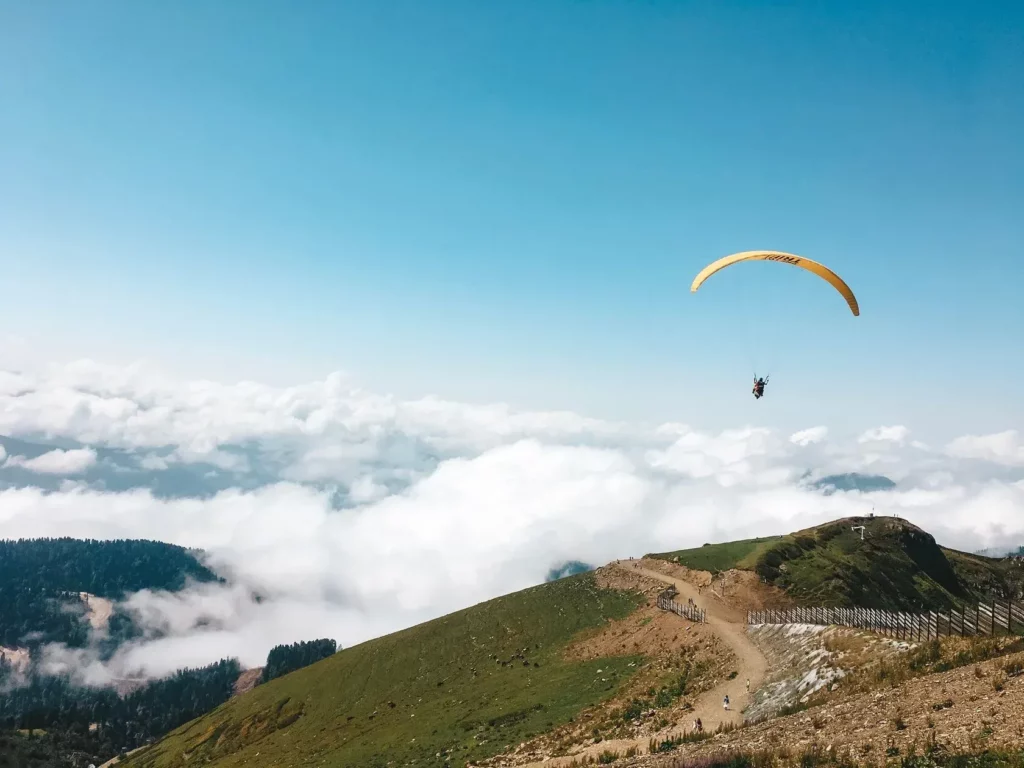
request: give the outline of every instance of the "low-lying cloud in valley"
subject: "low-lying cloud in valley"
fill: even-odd
[[[143,367],[120,369],[85,362],[33,374],[0,374],[0,434],[6,435],[0,479],[0,537],[152,538],[202,550],[227,583],[198,585],[176,595],[139,593],[127,601],[155,634],[127,646],[109,662],[52,648],[52,662],[88,670],[92,681],[140,673],[154,675],[231,656],[258,666],[275,643],[330,636],[346,646],[533,584],[568,561],[602,564],[614,558],[792,530],[850,514],[897,514],[935,533],[942,543],[970,550],[1024,541],[1024,440],[1017,432],[959,437],[939,446],[924,445],[905,425],[865,425],[862,434],[841,436],[813,423],[792,434],[748,426],[704,434],[681,424],[645,425],[604,422],[569,413],[540,413],[427,399],[406,401],[361,390],[341,375],[287,390],[253,383],[176,382]],[[883,487],[879,476],[896,482],[892,490],[856,490],[858,474],[874,476],[867,488]],[[842,477],[824,490],[819,479]]]

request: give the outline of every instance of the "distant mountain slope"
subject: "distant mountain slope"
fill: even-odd
[[[826,476],[815,481],[812,485],[828,494],[838,491],[857,491],[866,492],[894,490],[896,483],[889,478],[881,475],[865,475],[857,473],[845,473]]]
[[[573,560],[564,563],[556,567],[551,567],[544,581],[548,582],[594,570],[594,566],[580,561]]]
[[[255,688],[127,759],[125,766],[155,768],[212,763],[218,765],[322,764],[376,768],[388,765],[461,765],[499,753],[529,737],[568,721],[582,709],[609,697],[635,670],[634,657],[625,655],[579,662],[566,661],[562,651],[576,634],[629,614],[643,601],[636,593],[599,589],[591,573],[557,580],[338,652],[326,660]]]
[[[267,475],[231,470],[205,462],[182,462],[174,460],[173,453],[169,448],[142,452],[101,446],[89,446],[69,440],[51,439],[29,440],[0,435],[0,445],[6,455],[0,465],[0,490],[27,487],[34,487],[49,491],[58,491],[70,480],[93,489],[115,492],[144,489],[159,498],[205,497],[230,488],[255,488],[271,480]],[[32,461],[56,450],[73,450],[87,448],[95,453],[95,461],[69,474],[58,471],[44,471],[38,466],[33,467]],[[244,467],[247,459],[244,448],[237,446],[224,446],[221,451],[237,456]]]
[[[1024,557],[1024,546],[1016,545],[1008,546],[1000,546],[987,548],[974,553],[977,555],[991,558],[1014,557]]]
[[[116,600],[129,593],[144,589],[176,591],[184,587],[188,579],[203,582],[217,580],[217,576],[197,560],[195,554],[181,547],[153,541],[137,540],[100,541],[61,538],[57,539],[0,540],[0,644],[8,647],[58,641],[74,646],[83,645],[88,637],[88,626],[83,619],[86,607],[77,595],[82,592]]]

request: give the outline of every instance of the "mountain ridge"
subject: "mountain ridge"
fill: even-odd
[[[340,651],[328,660],[290,674],[235,699],[127,759],[127,767],[164,768],[186,765],[184,757],[217,766],[240,766],[247,761],[312,760],[330,765],[383,766],[387,764],[464,765],[506,753],[548,731],[564,732],[574,720],[594,718],[595,738],[623,732],[613,702],[632,714],[650,706],[676,707],[673,690],[688,696],[686,683],[673,689],[668,678],[651,678],[651,698],[636,695],[634,670],[672,663],[644,644],[642,629],[661,617],[648,594],[598,586],[613,565],[493,599],[438,619]],[[998,561],[940,547],[929,533],[899,518],[846,518],[785,535],[713,545],[654,556],[669,569],[700,556],[708,568],[688,572],[704,586],[687,593],[701,600],[713,598],[701,590],[714,580],[713,571],[745,570],[751,587],[798,602],[862,601],[911,607],[936,605],[1017,588],[1024,582]],[[605,643],[588,668],[566,661],[569,645],[600,630],[610,637],[637,638],[631,643]],[[716,636],[715,626],[702,627],[668,614],[678,633],[703,643]],[[641,564],[625,561],[616,568],[629,576]],[[729,664],[726,648],[720,664]],[[543,634],[557,627],[557,637]]]

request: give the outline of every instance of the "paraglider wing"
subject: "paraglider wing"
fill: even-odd
[[[860,312],[858,301],[849,286],[834,272],[822,264],[794,254],[776,251],[746,251],[724,257],[703,268],[691,284],[691,292],[695,292],[710,276],[724,268],[743,261],[768,261],[781,262],[802,268],[813,273],[827,281],[844,297],[854,316],[859,316]]]

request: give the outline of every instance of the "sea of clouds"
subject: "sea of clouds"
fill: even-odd
[[[472,405],[433,398],[405,401],[361,389],[341,374],[295,387],[174,380],[146,366],[113,367],[85,361],[35,372],[0,373],[0,538],[56,536],[153,539],[204,550],[207,563],[229,580],[226,585],[196,585],[178,594],[138,593],[127,604],[157,634],[126,646],[109,662],[100,663],[93,652],[50,648],[53,665],[71,665],[92,683],[135,675],[157,675],[235,655],[246,665],[260,665],[274,644],[328,636],[347,646],[543,581],[548,570],[572,559],[592,563],[732,539],[786,532],[852,514],[899,515],[929,530],[944,544],[968,550],[1024,543],[1024,438],[1016,432],[960,436],[942,445],[925,445],[904,425],[865,425],[862,434],[832,435],[825,425],[810,425],[792,434],[739,424],[708,434],[678,423],[651,425],[607,422],[565,412],[523,412],[501,405]],[[816,480],[845,473],[883,475],[897,483],[894,490],[823,492]]]

